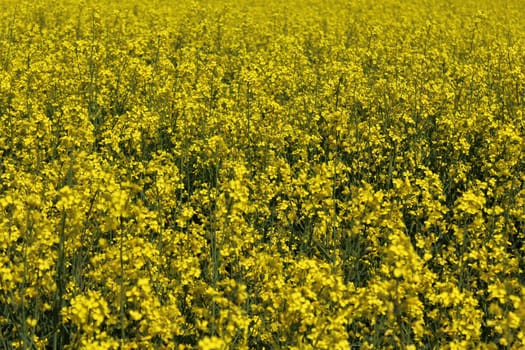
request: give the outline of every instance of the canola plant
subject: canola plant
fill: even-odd
[[[0,349],[522,349],[525,345],[525,141],[525,9],[521,1],[455,0],[309,0],[85,1],[2,0],[0,8]]]

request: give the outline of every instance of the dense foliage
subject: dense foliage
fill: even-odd
[[[0,0],[0,349],[279,349],[519,349],[525,346],[525,268],[523,242],[525,238],[525,9],[521,1],[370,0],[106,1]]]

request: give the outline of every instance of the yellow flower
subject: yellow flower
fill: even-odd
[[[206,337],[202,339],[198,342],[198,349],[201,350],[215,350],[226,349],[226,343],[221,339],[217,337],[213,336],[211,337]]]
[[[134,310],[130,310],[129,313],[132,319],[136,321],[140,320],[142,318],[142,314],[139,312]]]

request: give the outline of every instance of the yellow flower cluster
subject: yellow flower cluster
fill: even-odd
[[[371,0],[279,0],[201,1],[0,0],[0,349],[521,349],[525,347],[525,29],[525,9],[521,1]]]

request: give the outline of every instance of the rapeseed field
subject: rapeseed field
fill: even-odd
[[[521,0],[383,0],[246,0],[144,1],[0,0],[0,349],[525,349],[525,8]]]

